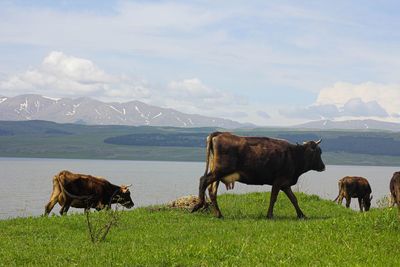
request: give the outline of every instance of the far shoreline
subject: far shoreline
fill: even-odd
[[[61,157],[63,156],[58,157],[38,156],[33,157],[27,156],[9,156],[5,157],[0,155],[0,161],[5,160],[22,160],[20,161],[36,159],[43,160],[57,160],[55,161],[64,160],[77,160],[100,161],[124,161],[147,162],[170,162],[193,163],[205,163],[205,161],[200,161],[196,159],[190,159],[190,158],[183,160],[184,159],[178,160],[173,160],[161,158],[157,159],[135,158],[104,158],[98,157],[100,158],[86,157]],[[333,166],[365,166],[388,167],[400,167],[400,161],[397,165],[395,164],[382,164],[382,162],[372,162],[364,163],[364,165],[362,161],[358,162],[354,159],[350,162],[334,162],[326,161],[326,165]],[[386,157],[391,157],[389,156],[383,156]],[[353,155],[356,157],[358,155]]]

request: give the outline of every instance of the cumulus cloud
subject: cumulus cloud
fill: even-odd
[[[325,105],[311,105],[307,107],[302,108],[298,108],[290,110],[280,110],[279,113],[284,116],[290,118],[296,118],[313,119],[311,120],[317,119],[330,118],[330,119],[335,117],[338,116],[339,112],[338,108],[335,105],[329,104]]]
[[[181,81],[171,81],[168,86],[169,93],[177,97],[182,98],[186,98],[184,99],[191,98],[212,99],[221,97],[222,93],[205,85],[197,78],[193,78],[191,79],[185,79]]]
[[[309,106],[290,110],[279,110],[280,114],[286,117],[291,118],[320,119],[351,118],[369,118],[392,119],[399,119],[400,107],[397,102],[400,98],[400,85],[391,85],[368,82],[359,84],[353,84],[349,83],[337,82],[333,86],[322,89],[319,93],[316,102]]]
[[[347,101],[344,105],[324,104],[314,104],[307,107],[290,110],[280,110],[280,114],[290,118],[320,119],[333,119],[341,117],[379,117],[384,118],[389,116],[385,109],[379,105],[376,101],[365,102],[358,98],[354,98]]]
[[[73,80],[79,82],[88,84],[99,83],[109,83],[114,81],[113,77],[107,74],[96,66],[94,63],[89,60],[65,55],[63,52],[53,51],[44,59],[41,67],[43,72],[46,72],[62,79],[66,79]]]
[[[171,100],[181,102],[186,105],[191,105],[191,106],[205,110],[214,110],[223,105],[225,110],[227,108],[236,108],[240,106],[246,105],[246,99],[237,95],[233,94],[217,89],[216,89],[204,84],[200,79],[196,78],[186,79],[179,81],[172,81],[168,84],[167,89],[167,93]]]
[[[377,117],[385,117],[389,116],[385,109],[380,106],[376,101],[364,102],[359,98],[353,98],[348,101],[343,107],[341,113],[342,116],[368,117],[374,116]]]
[[[81,58],[70,56],[58,51],[53,51],[46,56],[40,66],[22,73],[10,76],[0,82],[0,88],[4,94],[13,95],[27,93],[34,93],[61,96],[74,96],[79,95],[99,97],[110,97],[122,99],[127,97],[139,99],[146,99],[149,95],[149,91],[144,81],[131,79],[122,75],[118,76],[114,76],[106,73],[89,60]]]
[[[367,82],[359,84],[355,84],[340,82],[336,82],[333,86],[322,89],[319,93],[316,104],[323,105],[327,104],[344,105],[351,99],[360,99],[364,102],[376,102],[389,113],[398,113],[400,110],[399,102],[400,96],[400,85],[392,84],[382,84],[370,82]]]
[[[269,114],[267,112],[258,110],[257,113],[258,116],[262,118],[267,119],[271,118]]]

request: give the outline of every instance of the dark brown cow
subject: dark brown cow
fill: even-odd
[[[65,170],[53,177],[53,190],[49,202],[45,207],[45,215],[49,214],[57,202],[59,203],[61,207],[60,214],[62,215],[68,212],[69,207],[82,208],[86,209],[95,208],[98,210],[111,206],[111,204],[118,203],[127,208],[132,208],[134,204],[131,198],[128,186],[117,186],[102,178],[81,174],[75,174]]]
[[[280,189],[287,195],[295,208],[299,218],[305,217],[298,205],[297,200],[290,187],[296,184],[300,175],[310,170],[325,171],[325,166],[321,158],[321,150],[318,145],[320,141],[315,142],[313,141],[305,142],[301,145],[290,144],[287,140],[274,139],[266,137],[240,137],[227,132],[216,132],[209,135],[207,139],[207,150],[206,169],[204,175],[200,178],[199,191],[200,203],[193,208],[192,212],[196,211],[205,205],[205,190],[209,185],[209,194],[217,217],[222,217],[217,202],[217,191],[219,182],[223,182],[228,189],[232,189],[235,182],[257,185],[272,185],[271,195],[267,218],[273,218],[273,207]]]
[[[361,213],[365,209],[366,212],[370,209],[372,197],[371,193],[372,191],[367,179],[360,177],[347,176],[339,180],[338,185],[339,189],[339,193],[334,201],[338,201],[341,205],[344,197],[346,200],[346,207],[349,208],[351,202],[351,198],[358,198],[359,206]]]
[[[390,190],[393,200],[393,205],[391,206],[394,206],[394,204],[398,204],[397,205],[400,213],[400,172],[395,172],[392,177],[390,183]]]

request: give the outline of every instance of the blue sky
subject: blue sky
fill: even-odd
[[[0,95],[9,96],[25,93],[37,93],[53,97],[72,97],[89,96],[105,101],[119,101],[140,100],[150,104],[173,108],[186,112],[227,118],[264,125],[289,125],[317,119],[357,119],[370,118],[398,122],[400,118],[400,51],[400,3],[396,1],[245,1],[188,1],[1,1],[0,7]]]

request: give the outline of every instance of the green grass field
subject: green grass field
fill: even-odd
[[[225,217],[221,219],[217,219],[207,212],[192,214],[186,211],[152,207],[135,209],[121,214],[121,220],[111,231],[104,242],[96,244],[90,242],[84,215],[78,214],[62,217],[56,216],[50,217],[22,218],[0,221],[1,236],[0,241],[0,265],[95,266],[263,266],[294,266],[303,265],[336,266],[400,266],[399,246],[400,242],[400,224],[396,209],[374,209],[366,213],[361,213],[339,206],[331,201],[322,200],[316,196],[297,194],[302,211],[308,216],[308,220],[297,220],[295,212],[287,197],[281,193],[274,209],[275,220],[266,220],[266,213],[269,200],[269,193],[252,193],[241,195],[221,195],[219,199],[221,209]],[[92,217],[105,215],[101,213],[93,213]]]

